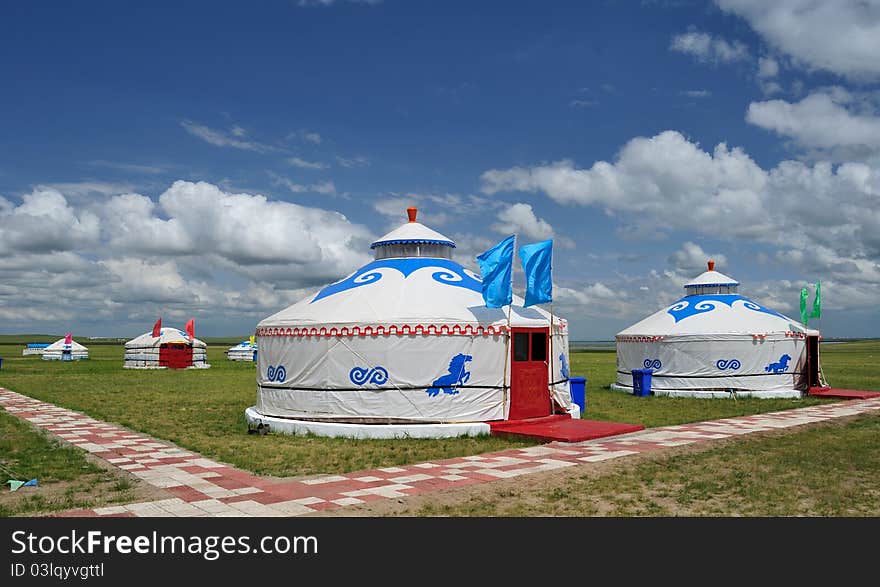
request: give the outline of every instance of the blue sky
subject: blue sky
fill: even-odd
[[[824,314],[818,325],[827,336],[873,336],[880,322],[877,306],[880,269],[880,3],[739,0],[598,2],[268,0],[264,2],[11,3],[4,6],[0,30],[0,332],[71,332],[81,336],[128,336],[148,330],[157,315],[179,326],[194,315],[201,336],[249,334],[259,320],[350,272],[369,259],[369,242],[405,221],[406,205],[418,205],[421,221],[458,242],[456,261],[475,268],[474,256],[513,232],[524,243],[554,237],[555,310],[570,319],[573,339],[604,339],[680,296],[682,283],[701,272],[711,255],[721,271],[740,280],[743,294],[796,318],[800,288],[822,281]]]

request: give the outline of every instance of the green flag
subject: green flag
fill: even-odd
[[[10,491],[15,491],[25,484],[25,482],[24,481],[16,480],[8,480],[7,482],[10,486]]]
[[[817,281],[816,286],[816,291],[815,296],[813,302],[812,309],[809,318],[821,318],[821,296],[820,281]]]
[[[807,311],[807,299],[809,294],[808,290],[805,286],[801,291],[800,298],[800,310],[802,322],[806,327],[809,317]]]

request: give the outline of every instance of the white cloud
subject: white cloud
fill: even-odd
[[[680,94],[693,98],[704,98],[709,97],[712,95],[711,91],[705,90],[689,90],[680,92]]]
[[[34,252],[68,251],[80,247],[93,245],[98,242],[99,222],[96,215],[86,210],[75,210],[61,193],[54,189],[41,187],[22,197],[22,203],[16,207],[6,200],[0,203],[0,253],[9,254],[19,251]]]
[[[758,77],[764,79],[776,77],[779,72],[779,67],[778,63],[775,59],[766,57],[760,57],[758,61]]]
[[[710,258],[715,261],[716,270],[720,271],[727,264],[727,260],[726,256],[720,253],[708,254],[698,244],[688,241],[682,244],[682,248],[672,254],[668,259],[669,263],[677,273],[694,276],[707,270],[707,262]]]
[[[598,207],[611,217],[625,216],[651,229],[668,231],[683,230],[724,239],[748,239],[803,252],[808,260],[813,251],[824,250],[834,262],[818,269],[830,271],[829,279],[858,276],[874,287],[880,286],[880,277],[868,268],[880,263],[880,166],[851,161],[834,167],[829,161],[810,164],[788,159],[769,169],[760,168],[743,150],[720,143],[709,153],[673,130],[649,138],[639,137],[627,142],[614,162],[598,161],[588,168],[578,168],[569,160],[543,165],[486,171],[482,176],[483,192],[539,192],[562,204]]]
[[[321,144],[324,138],[319,133],[305,129],[301,129],[297,131],[289,133],[286,138],[287,140],[296,139],[314,144]]]
[[[257,194],[227,192],[211,183],[176,181],[155,201],[145,195],[125,193],[73,205],[60,191],[40,187],[16,202],[0,197],[0,316],[6,328],[26,328],[30,321],[94,323],[101,322],[113,329],[131,321],[154,320],[157,312],[181,318],[207,311],[215,321],[239,318],[251,323],[305,296],[312,288],[338,279],[369,260],[368,245],[375,238],[365,227],[351,222],[342,214],[266,198]]]
[[[743,18],[775,49],[791,56],[795,62],[809,69],[821,69],[859,80],[880,78],[880,4],[875,1],[845,0],[826,2],[811,0],[715,0],[721,9]]]
[[[305,169],[320,170],[328,168],[328,165],[320,162],[312,162],[304,160],[298,157],[291,157],[286,159],[287,163],[295,167]]]
[[[183,120],[180,124],[188,133],[212,145],[220,147],[228,147],[262,153],[276,151],[275,147],[252,141],[241,140],[240,135],[233,132],[228,134],[220,130],[212,129],[208,127],[188,120]],[[234,129],[240,129],[240,127],[234,127]]]
[[[570,100],[569,105],[570,107],[579,108],[586,108],[594,106],[598,104],[599,102],[595,100],[574,99],[576,100]]]
[[[676,35],[671,39],[670,50],[691,55],[699,61],[706,63],[729,63],[748,59],[749,55],[748,48],[739,41],[728,42],[727,40],[702,32],[693,31]]]
[[[336,195],[337,193],[335,185],[333,181],[322,181],[307,185],[297,184],[288,178],[274,174],[270,174],[273,179],[273,184],[285,187],[293,193],[318,193],[328,195]]]
[[[348,158],[337,156],[336,160],[339,165],[346,168],[363,167],[369,166],[370,164],[369,160],[365,157],[361,156],[357,156],[352,158]]]
[[[535,240],[544,240],[552,238],[554,234],[552,226],[535,215],[531,205],[523,203],[516,203],[499,212],[497,217],[499,221],[491,226],[494,231],[503,234],[509,234],[514,233]]]
[[[148,165],[119,162],[98,159],[86,162],[86,164],[91,166],[112,169],[128,173],[152,174],[151,175],[164,173],[168,171],[167,166],[161,165]]]
[[[751,103],[746,114],[747,122],[793,140],[802,147],[827,150],[849,147],[843,157],[854,157],[854,152],[873,153],[880,149],[880,117],[874,112],[871,104],[856,100],[847,90],[837,87],[813,92],[798,102],[792,103],[781,99]]]

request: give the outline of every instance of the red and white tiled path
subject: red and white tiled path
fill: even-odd
[[[116,425],[99,421],[85,415],[0,388],[0,405],[10,413],[26,420],[159,488],[164,489],[176,497],[155,501],[64,512],[61,516],[294,516],[376,500],[401,497],[617,458],[679,446],[774,429],[781,429],[880,410],[880,398],[826,404],[757,415],[649,429],[625,435],[575,443],[554,443],[471,456],[349,473],[291,480],[269,480],[210,460],[190,451]]]

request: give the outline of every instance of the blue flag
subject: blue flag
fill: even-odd
[[[477,257],[482,277],[482,294],[487,308],[499,308],[512,303],[512,271],[515,235],[511,235]]]
[[[519,254],[526,278],[526,287],[524,307],[552,301],[552,239],[520,247]]]

